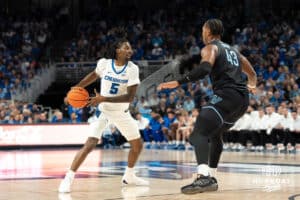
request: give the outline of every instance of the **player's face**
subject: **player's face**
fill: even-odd
[[[133,53],[133,51],[131,45],[130,46],[129,42],[124,42],[118,50],[117,53],[118,51],[119,58],[124,59],[128,59],[128,61],[131,57]]]

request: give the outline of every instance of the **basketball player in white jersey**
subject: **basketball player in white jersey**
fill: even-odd
[[[94,82],[100,77],[101,79],[101,90],[100,94],[95,91],[96,96],[90,98],[88,105],[94,106],[98,105],[101,113],[97,120],[90,124],[90,134],[85,144],[76,155],[69,169],[59,187],[59,192],[70,192],[72,183],[76,172],[81,164],[96,145],[101,137],[101,134],[108,124],[113,123],[120,131],[123,136],[127,139],[131,146],[131,147],[128,157],[128,164],[121,182],[125,185],[149,185],[149,182],[136,176],[134,172],[134,166],[142,149],[142,142],[137,124],[130,114],[129,109],[129,103],[133,100],[140,82],[139,77],[139,67],[129,60],[133,53],[132,49],[128,41],[125,37],[123,31],[117,30],[119,35],[122,34],[122,38],[117,38],[112,47],[111,59],[107,59],[103,58],[98,60],[96,69],[79,82],[73,89],[80,87],[84,88]]]

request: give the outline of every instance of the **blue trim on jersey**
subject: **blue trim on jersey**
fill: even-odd
[[[122,73],[126,68],[128,64],[128,62],[126,62],[126,63],[122,70],[118,72],[116,70],[114,64],[114,59],[112,59],[112,68],[115,73],[118,74]]]

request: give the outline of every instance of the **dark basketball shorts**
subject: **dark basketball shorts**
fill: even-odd
[[[247,91],[243,92],[230,88],[223,88],[225,89],[215,91],[214,94],[209,101],[207,105],[203,106],[202,109],[211,109],[215,111],[223,124],[233,125],[247,110],[249,103],[249,94]]]

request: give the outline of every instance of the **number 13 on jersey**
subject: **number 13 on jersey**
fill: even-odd
[[[112,83],[109,93],[110,91],[110,94],[117,94],[118,93],[118,89],[120,88],[117,88],[121,85],[117,83]]]

